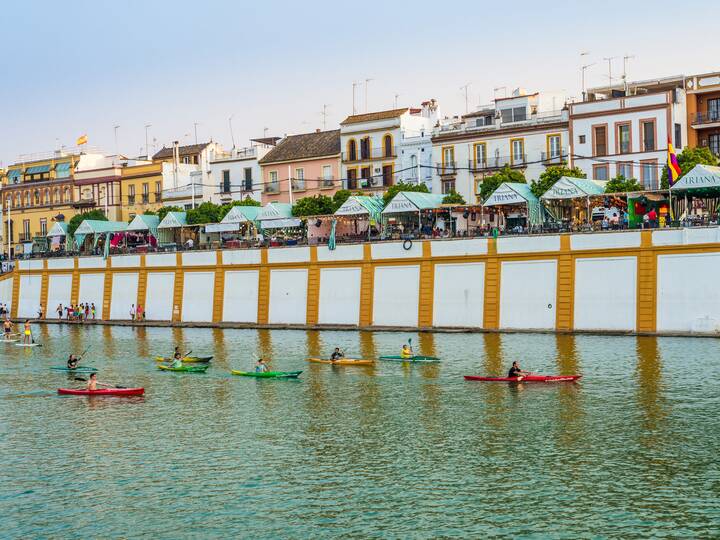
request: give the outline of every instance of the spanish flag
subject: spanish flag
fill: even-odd
[[[86,134],[77,138],[76,143],[77,146],[87,144],[88,140],[88,138]]]
[[[678,162],[677,157],[670,139],[668,137],[668,149],[667,147],[668,154],[667,158],[668,176],[669,186],[672,186],[677,180],[682,172]]]

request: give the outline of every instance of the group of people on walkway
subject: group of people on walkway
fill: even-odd
[[[132,321],[141,322],[145,320],[146,314],[144,310],[142,305],[138,304],[137,307],[133,303],[130,310],[130,317]]]
[[[82,302],[77,305],[67,305],[65,306],[59,303],[56,309],[57,319],[62,320],[64,315],[66,320],[69,320],[83,322],[89,320],[96,320],[96,307],[94,302]],[[40,318],[42,318],[42,307],[40,307],[39,314]]]

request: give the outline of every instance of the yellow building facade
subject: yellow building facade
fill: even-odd
[[[121,191],[122,195],[121,216],[121,221],[130,221],[137,215],[150,211],[155,211],[163,206],[162,196],[163,184],[163,162],[157,162],[124,167],[121,176]]]

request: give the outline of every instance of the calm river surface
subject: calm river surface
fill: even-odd
[[[547,538],[670,536],[675,538],[720,536],[720,360],[720,340],[697,338],[653,338],[511,334],[420,334],[56,326],[36,327],[36,339],[45,346],[29,349],[0,344],[0,537],[92,538],[97,537],[166,538],[205,537],[280,538],[413,538],[509,536]],[[91,345],[85,364],[100,368],[100,380],[147,388],[144,398],[57,397],[55,389],[79,384],[48,368]],[[307,355],[327,354],[335,344],[367,357],[396,353],[408,336],[422,353],[443,357],[442,364],[407,366],[387,361],[368,368],[307,364]],[[462,374],[503,374],[514,358],[533,371],[585,375],[581,383],[538,386],[464,382]],[[206,375],[168,373],[157,370],[151,356],[171,352],[173,343],[184,343],[196,353],[216,355]],[[229,376],[229,368],[250,369],[256,352],[272,359],[273,369],[305,371],[298,381],[260,380]]]

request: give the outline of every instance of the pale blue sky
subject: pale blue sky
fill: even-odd
[[[91,144],[114,151],[113,125],[119,125],[119,151],[135,156],[144,144],[144,124],[151,123],[150,136],[161,146],[175,140],[194,142],[193,123],[197,121],[200,140],[215,139],[230,147],[229,117],[232,113],[236,143],[241,146],[267,128],[269,136],[310,131],[322,126],[321,109],[328,103],[328,128],[334,128],[352,109],[352,82],[369,78],[369,110],[392,108],[395,92],[400,105],[411,105],[435,97],[444,115],[464,113],[465,103],[461,86],[470,82],[470,106],[491,101],[494,87],[524,87],[530,90],[565,90],[570,95],[580,95],[580,51],[591,51],[589,62],[599,62],[587,71],[587,86],[605,84],[608,66],[601,58],[634,53],[629,72],[633,79],[720,70],[720,41],[704,22],[716,9],[712,0],[667,1],[541,2],[417,1],[405,4],[371,0],[360,2],[325,1],[248,3],[227,0],[187,1],[5,1],[0,12],[3,33],[0,57],[0,160],[6,166],[23,153],[50,151],[60,144],[73,146],[77,136],[87,132]],[[364,90],[358,89],[358,108],[364,110]],[[620,73],[622,60],[615,60],[614,73]]]

